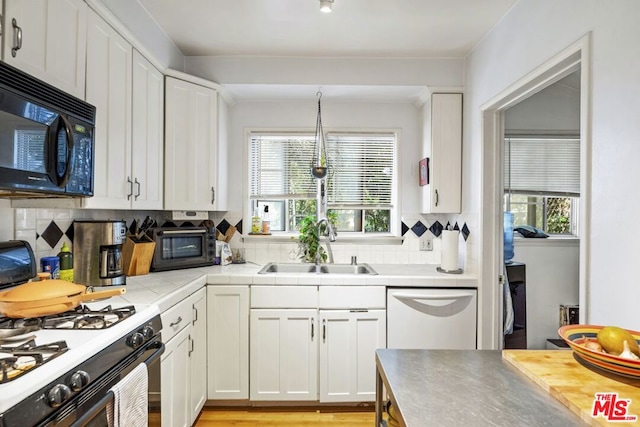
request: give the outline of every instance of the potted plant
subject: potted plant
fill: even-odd
[[[318,229],[316,225],[316,216],[306,216],[300,223],[299,235],[300,257],[304,262],[315,263],[317,254],[319,257],[320,262],[326,262],[327,258],[327,254],[323,247],[320,245]],[[323,227],[327,227],[324,224]]]

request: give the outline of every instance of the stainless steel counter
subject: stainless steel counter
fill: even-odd
[[[383,385],[407,427],[472,425],[479,426],[562,426],[584,425],[580,419],[553,397],[516,370],[513,366],[503,360],[501,350],[404,350],[382,349],[376,351],[377,384],[376,401],[376,426],[382,425]]]

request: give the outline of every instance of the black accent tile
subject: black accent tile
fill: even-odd
[[[450,230],[451,228],[450,222],[446,222],[448,223],[444,226],[444,230]]]
[[[470,231],[468,228],[466,223],[465,222],[462,228],[461,232],[463,236],[465,241],[467,240],[469,235],[470,235]]]
[[[53,220],[47,227],[42,234],[42,237],[52,249],[56,246],[63,234],[62,230],[59,227]]]
[[[402,236],[403,236],[409,231],[409,227],[403,222],[401,222],[401,224]]]
[[[216,228],[221,234],[225,235],[231,224],[224,219],[222,219],[218,224]]]
[[[40,238],[42,236],[40,234],[36,232],[36,240]]]
[[[435,237],[439,237],[441,235],[443,228],[442,224],[438,221],[437,220],[428,228]]]
[[[423,235],[427,230],[427,228],[422,222],[418,221],[412,228],[411,226],[411,230],[415,233],[415,235],[419,237]]]
[[[74,238],[74,225],[73,222],[65,232],[64,234],[68,237],[71,242],[73,242]]]
[[[187,221],[183,222],[180,226],[181,227],[193,227],[195,226],[193,222],[189,221]]]
[[[243,220],[241,219],[235,226],[236,229],[238,233],[242,234],[242,230]]]
[[[162,227],[177,227],[177,225],[172,221],[165,221],[162,225]]]
[[[457,221],[454,225],[453,230],[455,231],[459,231],[460,229],[458,224]]]

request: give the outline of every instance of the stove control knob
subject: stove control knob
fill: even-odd
[[[135,349],[139,347],[143,344],[145,340],[143,334],[139,332],[135,332],[129,337],[128,341],[128,345],[133,348]]]
[[[148,340],[152,338],[155,334],[155,332],[152,326],[146,326],[142,328],[140,332],[146,340]]]
[[[69,385],[72,391],[77,392],[83,389],[90,381],[90,377],[88,373],[84,371],[80,370],[72,374],[70,378]]]
[[[67,400],[69,399],[72,393],[71,389],[67,385],[63,384],[57,384],[48,392],[47,397],[48,403],[51,407],[56,408],[63,404]]]

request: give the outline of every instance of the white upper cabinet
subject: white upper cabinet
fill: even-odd
[[[423,108],[423,150],[425,157],[429,158],[428,167],[428,184],[422,187],[422,213],[461,213],[462,147],[462,94],[456,93],[434,93]]]
[[[172,77],[166,77],[165,82],[165,210],[185,210],[208,211],[217,210],[216,196],[218,167],[217,162],[218,138],[218,92],[214,89]]]
[[[83,207],[99,209],[132,209],[161,210],[163,206],[163,186],[164,88],[163,75],[124,38],[104,20],[91,10],[88,17],[87,58],[87,101],[97,107],[95,144],[94,197],[83,200]]]
[[[164,86],[163,75],[145,58],[134,48],[133,54],[132,113],[132,163],[131,174],[133,181],[133,187],[130,199],[132,208],[140,209],[163,210],[164,156]]]
[[[2,60],[81,99],[85,99],[85,70],[87,15],[88,7],[83,0],[5,0],[5,10],[3,34],[4,54]]]
[[[130,201],[133,189],[133,181],[131,177],[132,118],[131,111],[132,75],[132,46],[105,21],[90,9],[88,17],[87,46],[87,77],[86,100],[97,107],[95,135],[94,197],[83,200],[83,206],[89,208],[126,209],[130,207]]]

